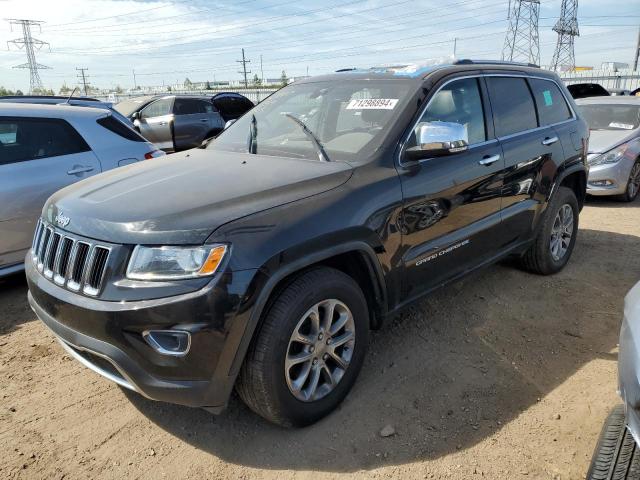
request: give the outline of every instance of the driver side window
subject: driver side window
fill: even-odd
[[[463,126],[466,131],[469,146],[486,141],[486,132],[483,105],[477,78],[469,78],[454,81],[446,85],[435,94],[417,125],[413,133],[409,146],[416,146],[415,132],[422,125],[426,123],[437,122],[457,123]]]
[[[141,118],[151,118],[170,114],[172,107],[172,98],[163,98],[157,100],[153,102],[149,105],[144,108],[141,112]]]

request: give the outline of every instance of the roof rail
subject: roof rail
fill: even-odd
[[[499,60],[483,60],[465,59],[455,60],[454,65],[470,65],[474,64],[497,65],[503,65],[520,66],[536,68],[540,68],[540,66],[536,64],[530,63],[519,62]]]

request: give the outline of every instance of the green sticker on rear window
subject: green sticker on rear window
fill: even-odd
[[[547,106],[552,106],[553,104],[552,94],[551,94],[550,90],[544,90],[543,93],[544,98],[546,107]]]

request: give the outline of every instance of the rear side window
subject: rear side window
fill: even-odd
[[[125,139],[137,142],[145,142],[146,140],[136,132],[112,116],[110,115],[105,117],[104,117],[97,120],[97,123],[106,129]]]
[[[200,114],[206,113],[205,105],[202,101],[197,99],[183,98],[175,98],[173,113],[177,115]]]
[[[495,131],[498,137],[505,136],[532,129],[538,128],[534,101],[528,86],[524,78],[502,77],[487,77],[486,79],[493,110]]]
[[[563,95],[558,87],[554,82],[546,80],[529,78],[529,80],[536,104],[541,126],[545,126],[564,121],[572,117],[571,112]]]
[[[6,117],[0,117],[0,164],[6,164],[73,154],[90,151],[90,147],[75,129],[67,122],[61,119]]]

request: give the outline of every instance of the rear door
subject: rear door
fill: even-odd
[[[504,164],[499,143],[494,137],[490,113],[483,81],[479,76],[453,80],[443,85],[430,99],[403,150],[415,145],[415,130],[424,122],[452,122],[464,125],[468,135],[469,149],[463,152],[423,160],[416,164],[408,164],[399,169],[404,199],[402,214],[402,228],[404,248],[403,262],[406,273],[405,298],[414,298],[496,255],[500,245],[499,239],[502,177]]]
[[[192,98],[184,98],[176,97],[173,108],[174,118],[174,135],[175,149],[178,150],[199,146],[211,128],[211,119],[203,100]]]
[[[60,188],[101,172],[100,163],[80,134],[66,121],[59,119],[8,117],[0,117],[0,268],[23,262],[25,254],[30,246],[36,222],[47,198]]]
[[[173,97],[165,97],[154,101],[141,110],[140,117],[133,124],[139,128],[141,134],[149,141],[164,150],[170,150],[174,149],[174,145],[172,131],[173,115],[172,111],[173,103]]]
[[[563,160],[564,154],[561,143],[553,127],[540,125],[534,99],[527,79],[523,76],[491,75],[486,80],[493,110],[495,131],[502,147],[506,167],[502,193],[503,243],[509,245],[530,239],[533,229],[538,221],[559,165]]]

